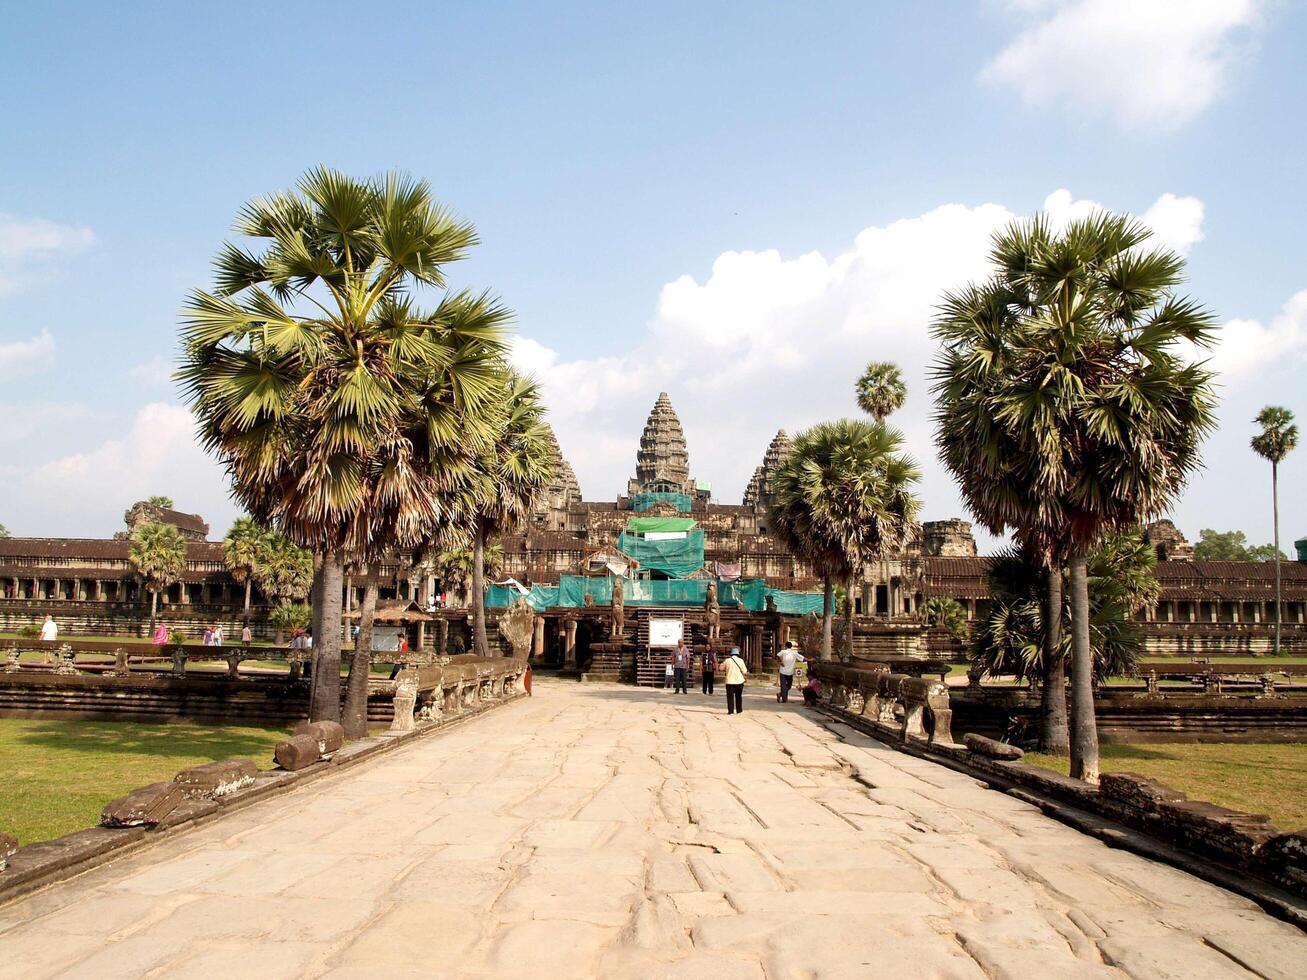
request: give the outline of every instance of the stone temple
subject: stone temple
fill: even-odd
[[[713,582],[719,596],[722,637],[741,643],[752,661],[765,665],[799,613],[813,609],[820,583],[806,562],[790,553],[767,525],[775,474],[792,449],[785,430],[759,449],[759,462],[739,504],[713,501],[708,484],[692,476],[690,448],[669,395],[660,392],[634,448],[634,474],[617,500],[585,500],[574,470],[554,438],[558,466],[527,521],[501,541],[503,564],[492,571],[495,581],[520,583],[538,609],[537,655],[544,664],[611,667],[639,647],[648,610],[672,610],[696,630],[703,628],[707,585]],[[161,617],[194,635],[216,621],[238,636],[244,590],[227,571],[220,542],[206,540],[210,529],[199,515],[160,510],[142,501],[125,514],[127,529],[110,538],[0,538],[0,630],[12,630],[53,614],[67,633],[144,633],[150,598],[128,561],[129,529],[146,518],[173,523],[187,540],[188,560],[184,575],[161,595]],[[1144,653],[1177,655],[1259,653],[1270,651],[1274,566],[1264,562],[1195,562],[1192,547],[1170,521],[1160,521],[1147,529],[1158,560],[1159,600],[1139,614]],[[924,521],[903,553],[869,564],[854,589],[860,644],[897,644],[905,626],[920,623],[927,600],[938,595],[955,598],[971,617],[984,614],[989,598],[987,559],[979,556],[969,522],[950,518]],[[382,601],[416,601],[422,606],[446,587],[411,555],[397,554],[382,566]],[[1283,564],[1284,649],[1307,654],[1307,561]],[[633,558],[623,600],[628,607],[621,642],[612,636],[609,565]],[[255,635],[271,636],[266,617],[272,603],[254,589]],[[514,584],[491,588],[492,617],[519,594]],[[957,647],[930,631],[930,653],[957,655]],[[363,584],[356,578],[346,582],[346,608],[358,605]],[[624,642],[620,652],[598,648]]]

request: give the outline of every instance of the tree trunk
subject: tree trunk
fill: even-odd
[[[151,596],[150,629],[152,635],[156,626],[158,594],[158,591],[151,589]]]
[[[310,631],[315,637],[321,633],[322,587],[323,565],[321,553],[314,552],[314,572],[309,596],[310,609]],[[314,719],[316,707],[315,702],[318,691],[316,684],[316,677],[311,671],[310,675],[311,681],[309,699],[309,717]],[[283,630],[279,626],[274,643],[279,647],[284,643]],[[309,654],[311,661],[316,655],[316,649]]]
[[[319,594],[321,610],[320,622],[321,633],[315,632],[313,647],[315,651],[313,675],[312,721],[340,721],[341,713],[340,688],[341,646],[340,625],[343,573],[342,563],[338,552],[328,551],[323,556]]]
[[[830,576],[824,576],[823,581],[824,591],[823,604],[822,639],[821,660],[826,661],[832,660],[832,622],[834,598],[833,593],[833,584]]]
[[[1072,630],[1072,731],[1070,776],[1097,785],[1099,778],[1099,756],[1094,699],[1093,656],[1090,641],[1090,613],[1088,593],[1087,560],[1085,552],[1078,552],[1070,561],[1071,612]]]
[[[379,564],[371,561],[367,567],[363,597],[359,609],[359,630],[348,675],[346,698],[342,723],[347,737],[352,739],[365,737],[367,733],[367,716],[368,684],[372,659],[372,630],[378,595]]]
[[[846,615],[844,653],[844,660],[849,660],[853,657],[855,631],[854,624],[855,602],[853,589],[854,585],[854,578],[851,573],[846,580]]]
[[[249,627],[252,584],[252,578],[247,574],[244,586],[244,601],[243,626]]]
[[[485,621],[484,590],[484,560],[485,532],[484,523],[478,518],[474,538],[472,580],[472,594],[471,599],[473,611],[474,633],[473,644],[476,654],[483,657],[490,657]]]
[[[1281,652],[1281,559],[1278,514],[1278,463],[1272,460],[1274,550],[1275,572],[1275,611],[1273,653],[1278,656]]]
[[[1060,650],[1062,638],[1063,585],[1060,561],[1052,561],[1046,571],[1044,659],[1043,664],[1043,681],[1041,691],[1041,722],[1039,744],[1041,753],[1066,757],[1070,753],[1065,676],[1065,663]]]

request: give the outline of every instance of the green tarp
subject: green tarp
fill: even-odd
[[[629,518],[626,531],[639,534],[654,533],[670,533],[690,531],[697,527],[697,521],[691,518],[645,516]]]
[[[756,612],[765,611],[768,597],[774,600],[777,613],[795,615],[821,612],[823,596],[819,593],[802,593],[770,589],[760,579],[735,582],[718,581],[718,599],[722,608],[742,608]],[[584,608],[586,593],[591,595],[596,606],[608,606],[611,602],[613,578],[605,576],[563,575],[558,586],[534,585],[525,599],[533,609],[540,611],[550,608]],[[633,606],[675,606],[702,607],[706,601],[709,580],[638,580],[624,580],[624,603]],[[520,595],[515,589],[492,585],[487,592],[486,603],[489,608],[505,608],[516,602]]]
[[[681,513],[689,513],[693,506],[693,501],[689,494],[665,492],[647,492],[633,495],[630,499],[630,509],[635,512],[640,513],[647,511],[657,504],[662,503],[670,503]]]
[[[646,536],[625,531],[619,535],[618,550],[638,562],[642,571],[657,570],[675,579],[683,579],[702,569],[704,564],[704,531],[695,529],[686,531],[683,537],[650,539]],[[669,518],[643,518],[632,520],[672,522],[678,521],[682,524],[695,522]],[[683,528],[666,528],[669,532],[686,530]]]

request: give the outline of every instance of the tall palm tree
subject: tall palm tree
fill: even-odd
[[[1055,231],[1045,216],[1018,222],[995,236],[990,256],[997,271],[993,280],[946,296],[934,330],[944,346],[936,364],[937,438],[946,464],[958,479],[964,500],[982,525],[999,534],[1011,528],[1018,543],[1052,563],[1067,565],[1072,616],[1072,776],[1096,783],[1098,775],[1087,558],[1106,532],[1132,527],[1164,512],[1199,466],[1199,445],[1215,424],[1212,372],[1186,356],[1185,350],[1211,346],[1215,319],[1193,301],[1175,294],[1184,270],[1183,258],[1166,250],[1145,247],[1151,231],[1129,217],[1098,213]]]
[[[244,586],[243,625],[249,626],[252,584],[259,561],[262,542],[267,531],[251,518],[242,516],[234,521],[223,542],[224,556],[229,571],[235,581]]]
[[[831,659],[834,583],[842,580],[851,598],[854,578],[868,560],[901,549],[908,539],[920,505],[912,491],[920,472],[902,451],[902,434],[879,423],[848,419],[818,424],[795,437],[793,451],[773,480],[775,499],[769,514],[774,531],[796,553],[808,559],[824,583],[822,659]],[[846,650],[852,651],[854,616],[846,617]]]
[[[1281,556],[1278,514],[1278,464],[1297,446],[1298,430],[1291,410],[1278,406],[1265,406],[1253,421],[1261,427],[1261,431],[1251,439],[1251,446],[1257,454],[1271,463],[1272,471],[1275,579],[1275,613],[1274,652],[1277,656],[1281,651]]]
[[[153,506],[168,510],[174,509],[174,502],[171,497],[162,495],[155,495],[147,498],[147,503]]]
[[[529,514],[533,502],[552,476],[557,462],[546,424],[538,387],[535,382],[506,369],[503,375],[495,420],[496,436],[478,458],[475,479],[463,504],[471,521],[472,552],[471,589],[475,648],[481,656],[490,656],[485,620],[485,581],[486,551],[489,540],[512,529]]]
[[[180,580],[186,566],[186,543],[181,533],[175,526],[158,522],[144,522],[133,531],[129,548],[129,560],[151,594],[150,629],[152,633],[156,623],[159,592]]]
[[[321,167],[303,176],[295,190],[252,200],[239,214],[235,230],[258,243],[252,248],[225,245],[216,258],[215,290],[194,292],[184,312],[184,363],[178,375],[198,422],[201,441],[229,469],[235,498],[256,518],[317,555],[316,659],[310,716],[334,721],[340,718],[340,621],[344,562],[365,560],[385,547],[424,535],[443,518],[444,496],[471,472],[471,461],[492,434],[480,414],[495,389],[509,312],[487,294],[445,292],[433,310],[419,309],[415,294],[425,287],[445,289],[444,265],[464,257],[477,240],[472,225],[456,219],[433,198],[428,184],[397,174],[361,181]]]
[[[879,423],[884,423],[886,419],[905,404],[906,388],[900,368],[892,362],[871,361],[867,364],[856,385],[856,394],[859,407]]]

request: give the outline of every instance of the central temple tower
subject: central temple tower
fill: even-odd
[[[682,426],[666,392],[661,392],[652,409],[640,438],[635,477],[628,484],[628,495],[647,493],[672,493],[696,496],[696,484],[689,476],[688,451]]]

